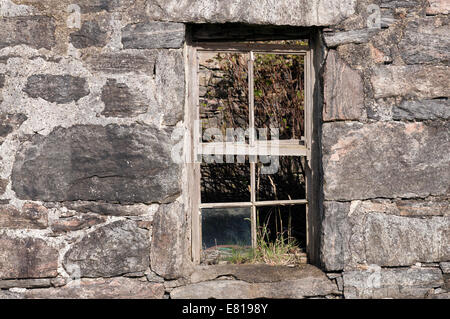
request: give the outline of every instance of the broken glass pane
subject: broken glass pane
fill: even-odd
[[[248,54],[236,53],[199,52],[199,69],[198,73],[199,81],[199,98],[200,118],[202,129],[202,138],[203,142],[221,142],[226,140],[226,129],[240,129],[244,131],[248,129],[249,123],[248,73]]]
[[[255,54],[254,67],[254,94],[255,116],[255,128],[266,128],[270,131],[271,127],[279,129],[279,139],[296,139],[300,140],[304,133],[304,58],[302,55],[280,54]],[[270,139],[276,139],[276,136],[271,136]]]

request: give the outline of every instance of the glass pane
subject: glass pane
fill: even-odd
[[[258,164],[256,168],[256,201],[280,200],[301,199],[306,199],[305,186],[305,158],[296,156],[260,156]]]
[[[240,129],[244,131],[249,127],[249,119],[248,108],[249,104],[248,93],[248,54],[234,53],[199,52],[199,97],[200,117],[202,128],[202,136],[203,142],[220,142],[226,140],[226,129]]]
[[[225,163],[215,163],[209,164],[201,163],[201,203],[208,203],[239,202],[250,202],[250,169],[248,163],[239,164]]]
[[[209,263],[214,263],[214,261],[223,260],[232,257],[233,253],[237,251],[251,251],[251,208],[221,208],[219,209],[202,209],[202,235],[203,261]]]
[[[306,205],[287,205],[283,206],[277,206],[257,207],[257,218],[258,226],[257,228],[258,240],[263,240],[266,242],[274,242],[281,239],[292,244],[294,244],[303,249],[306,248]]]
[[[254,92],[255,114],[255,128],[267,128],[269,133],[271,127],[279,129],[279,139],[296,139],[300,140],[304,133],[304,57],[300,55],[260,54],[255,54],[254,69]],[[271,136],[270,139],[276,139],[276,136]]]

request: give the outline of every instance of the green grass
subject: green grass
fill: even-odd
[[[250,248],[243,247],[241,248],[232,248],[231,255],[231,256],[225,259],[228,262],[234,264],[240,264],[249,263],[253,260],[254,254],[254,249]]]
[[[258,229],[256,248],[243,247],[235,247],[227,248],[227,251],[223,259],[229,263],[234,264],[260,264],[262,263],[270,265],[297,265],[301,263],[301,259],[304,255],[294,238],[288,236],[282,233],[277,233],[275,241],[269,241],[270,235],[266,224]]]
[[[278,232],[274,241],[269,241],[270,235],[266,225],[259,228],[257,236],[257,244],[254,250],[252,263],[263,263],[271,265],[284,265],[299,264],[300,262],[301,251],[295,239],[283,233]]]

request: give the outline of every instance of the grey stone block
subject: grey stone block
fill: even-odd
[[[322,272],[313,266],[309,265],[302,269],[287,269],[284,267],[257,265],[237,266],[225,265],[218,268],[209,267],[194,272],[191,278],[197,282],[183,287],[178,287],[171,291],[171,298],[178,299],[198,299],[215,298],[220,299],[227,298],[240,299],[263,298],[286,298],[299,299],[307,297],[325,296],[335,294],[340,294],[335,284]],[[238,279],[220,279],[212,280],[221,275],[225,276],[228,275]]]
[[[45,278],[41,279],[31,279],[9,280],[0,280],[0,288],[2,289],[19,288],[41,288],[50,287],[51,285],[51,279]]]
[[[138,228],[135,222],[129,221],[117,221],[101,227],[87,234],[78,242],[73,245],[65,254],[63,263],[66,270],[69,274],[78,274],[82,277],[108,277],[119,276],[123,274],[144,271],[149,267],[150,242],[148,234],[148,231]]]
[[[12,187],[19,198],[47,201],[92,201],[99,200],[111,203],[147,203],[168,201],[179,195],[181,169],[179,164],[174,163],[171,156],[172,146],[176,141],[170,141],[170,130],[161,130],[140,124],[124,125],[111,124],[106,126],[86,125],[79,125],[68,128],[58,127],[47,136],[35,135],[17,154],[12,175]]]
[[[391,204],[382,204],[369,201],[353,201],[352,203],[324,202],[324,218],[322,225],[323,231],[321,249],[322,253],[321,259],[325,269],[332,271],[355,268],[366,264],[374,264],[384,267],[410,266],[419,262],[426,263],[445,261],[450,258],[450,251],[447,240],[450,220],[448,216],[424,218],[420,218],[400,216],[391,213]]]
[[[27,116],[26,115],[21,113],[11,114],[0,113],[0,145],[2,144],[9,134],[13,133],[16,130],[27,120]]]
[[[324,81],[324,94],[323,121],[342,120],[352,120],[361,118],[365,112],[364,107],[364,100],[363,83],[359,72],[351,69],[344,61],[340,59],[335,50],[331,50],[328,54],[325,66]]]
[[[353,43],[357,44],[366,43],[370,40],[372,36],[379,32],[379,29],[374,29],[364,28],[366,29],[353,30],[341,32],[334,32],[324,33],[324,37],[325,43],[328,47],[335,47],[346,44]]]
[[[102,94],[101,98],[105,106],[105,107],[101,114],[107,117],[131,117],[147,112],[149,101],[143,95],[138,92],[134,92],[124,83],[117,83],[117,81],[113,79],[108,79],[106,84],[102,89]]]
[[[447,99],[434,99],[432,100],[422,100],[404,101],[399,105],[394,106],[392,112],[392,116],[394,120],[450,120],[450,101]]]
[[[323,146],[324,196],[326,200],[349,200],[375,198],[381,197],[388,198],[403,197],[425,197],[431,195],[447,195],[449,190],[450,172],[448,168],[450,164],[450,143],[449,134],[450,126],[449,122],[421,123],[380,122],[367,124],[335,122],[336,123],[324,123],[322,136]]]
[[[348,272],[344,272],[344,297],[350,299],[385,298],[424,298],[430,289],[441,286],[443,282],[442,275],[439,269],[430,268],[380,269],[374,270],[359,270]]]
[[[370,80],[373,88],[375,98],[379,98],[399,96],[411,97],[420,99],[435,98],[448,96],[448,88],[450,85],[450,69],[448,66],[436,65],[431,66],[425,65],[412,65],[400,66],[388,65],[386,66],[379,66],[375,68]]]
[[[151,270],[160,276],[166,279],[176,279],[185,276],[190,270],[191,264],[186,250],[188,246],[187,239],[187,228],[184,208],[180,203],[176,202],[168,205],[162,205],[154,217],[153,222],[153,228],[151,248]]]
[[[29,290],[24,293],[22,297],[29,299],[162,299],[164,294],[164,286],[160,283],[152,283],[135,279],[120,277],[115,278],[83,279],[79,281],[74,281],[63,287],[59,288],[35,289]]]
[[[239,22],[253,24],[291,25],[302,26],[320,26],[336,24],[355,13],[356,0],[349,0],[336,2],[331,0],[320,1],[316,0],[303,0],[299,1],[287,0],[270,1],[270,0],[255,1],[251,0],[234,0],[225,2],[220,0],[152,0],[148,2],[148,11],[150,19],[160,21],[184,22],[197,23],[214,23]]]
[[[86,64],[92,71],[112,74],[133,73],[141,74],[142,73],[150,75],[154,72],[156,56],[155,52],[141,52],[137,53],[119,52],[113,52],[111,53],[103,53],[87,55],[84,59]]]
[[[55,39],[55,22],[53,18],[46,16],[25,16],[21,17],[0,17],[0,24],[2,27],[0,30],[0,49],[10,46],[25,45],[38,49],[42,48],[51,49],[56,44]]]
[[[401,56],[404,62],[408,64],[431,63],[445,63],[449,61],[450,57],[450,40],[448,36],[449,25],[448,18],[442,18],[427,17],[415,20],[408,23],[405,30],[405,33],[399,45]]]
[[[86,96],[90,93],[86,79],[69,75],[37,74],[39,75],[33,75],[28,78],[27,83],[23,91],[33,98],[42,98],[49,102],[55,102],[58,104],[65,104],[73,101],[77,101],[81,98]]]
[[[70,33],[70,43],[76,48],[100,47],[106,46],[107,42],[107,32],[101,29],[98,23],[94,20],[95,21],[87,21],[82,24],[81,29],[76,32]]]
[[[127,25],[122,31],[122,41],[124,49],[150,49],[173,48],[179,48],[183,46],[185,35],[185,25],[181,23],[159,22],[150,22],[146,23],[136,23]]]

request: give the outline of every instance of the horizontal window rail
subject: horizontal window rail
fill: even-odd
[[[245,202],[211,203],[200,203],[200,209],[223,208],[231,208],[250,207],[254,206],[258,207],[271,206],[296,205],[302,204],[306,204],[308,203],[307,199],[297,199],[293,200],[281,200],[265,201]]]
[[[255,53],[274,54],[295,54],[304,55],[308,52],[309,48],[308,46],[295,45],[285,44],[273,44],[251,43],[229,43],[196,43],[197,51],[206,51],[229,52],[238,52],[247,53],[251,51]]]
[[[245,143],[223,142],[200,143],[197,147],[196,153],[199,155],[251,155],[258,156],[256,155],[266,156],[270,155],[275,156],[307,156],[308,150],[306,146],[300,144],[298,140],[293,140],[285,141],[278,140],[274,141],[267,141],[261,142],[255,141],[253,146]]]

